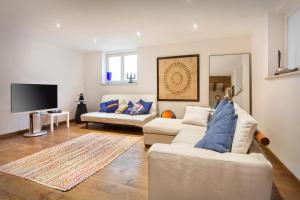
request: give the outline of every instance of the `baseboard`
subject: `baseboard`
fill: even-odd
[[[23,134],[29,131],[29,129],[22,129],[24,130],[13,131],[15,132],[5,133],[0,135],[0,139],[6,138],[9,137],[16,135]],[[45,129],[50,127],[50,125],[43,125],[42,128]],[[60,122],[59,121],[59,125],[62,125],[67,123],[64,121]],[[71,119],[70,122],[71,123],[75,122],[75,119]]]
[[[29,129],[22,129],[24,130],[14,131],[16,132],[5,133],[0,135],[0,139],[6,138],[9,137],[16,135],[23,134],[29,131]]]
[[[265,156],[269,159],[271,163],[276,163],[277,167],[279,167],[288,174],[285,174],[290,177],[291,177],[296,180],[300,183],[300,181],[285,165],[285,164],[280,161],[280,159],[267,147],[262,145],[260,146],[263,151]]]

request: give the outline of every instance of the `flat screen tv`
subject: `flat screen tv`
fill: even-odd
[[[14,83],[12,84],[11,85],[11,111],[12,113],[23,112],[38,111],[43,110],[54,109],[58,107],[57,98],[57,85],[32,84],[26,84]]]

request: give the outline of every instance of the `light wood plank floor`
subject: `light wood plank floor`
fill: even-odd
[[[63,192],[46,187],[39,184],[6,174],[0,172],[0,200],[76,200],[74,199],[83,200],[146,200],[148,195],[147,158],[147,150],[143,144],[143,140],[141,140],[122,155],[107,166],[68,192]],[[142,133],[140,129],[96,125],[91,125],[87,130],[83,124],[79,125],[72,123],[70,129],[66,129],[64,125],[60,125],[54,132],[42,137],[32,138],[24,138],[21,134],[0,139],[0,165],[10,162],[52,146],[61,143],[90,132],[109,132],[112,134],[119,133],[140,135],[142,138]],[[274,185],[277,186],[273,188],[272,199],[300,199],[300,186],[299,181],[295,180],[281,164],[270,152],[266,152],[274,166]]]

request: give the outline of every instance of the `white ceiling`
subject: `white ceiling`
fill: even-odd
[[[278,7],[283,0],[0,0],[0,29],[41,40],[49,41],[55,44],[84,51],[97,50],[106,50],[129,49],[136,48],[142,46],[173,43],[190,42],[213,38],[219,38],[250,35],[252,30],[260,16]],[[193,29],[193,23],[198,23],[198,30]],[[62,28],[55,28],[55,23],[60,23]],[[137,31],[141,32],[141,37],[136,36]],[[92,40],[97,39],[96,43]]]

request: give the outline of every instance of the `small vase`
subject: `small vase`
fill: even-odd
[[[111,81],[112,76],[112,72],[106,72],[106,79],[107,81]]]

